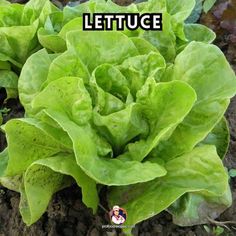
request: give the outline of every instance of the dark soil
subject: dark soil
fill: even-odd
[[[109,219],[106,209],[108,209],[106,201],[106,188],[102,189],[100,193],[101,204],[97,215],[93,215],[91,210],[84,205],[81,200],[81,192],[79,188],[74,185],[55,194],[49,206],[47,211],[38,222],[28,228],[22,221],[19,211],[19,194],[0,187],[0,236],[58,236],[101,236],[106,235],[110,236],[123,235],[117,231],[110,232],[102,230],[102,225],[109,223]],[[214,230],[217,225],[224,227],[223,221],[236,221],[236,179],[231,179],[231,186],[233,197],[233,205],[219,217],[216,222],[209,223],[208,228],[211,232],[207,232],[203,226],[185,227],[180,227],[173,224],[171,216],[168,213],[164,212],[152,218],[137,225],[133,231],[135,236],[197,236],[218,235]],[[235,27],[230,20],[232,16],[231,12],[232,6],[226,5],[230,1],[224,0],[220,0],[210,13],[201,17],[201,22],[210,27],[217,32],[217,38],[216,43],[223,51],[236,72],[236,41],[234,41],[236,36]],[[236,169],[236,96],[232,101],[226,115],[229,122],[231,135],[230,148],[225,160],[225,166],[229,169]],[[3,102],[6,96],[5,92],[2,88],[0,91],[0,109],[5,108],[11,109],[4,117],[4,122],[10,119],[23,116],[24,111],[18,100],[9,100],[5,105]],[[221,235],[236,235],[236,228],[232,225],[226,225],[230,228],[225,230]],[[4,134],[0,133],[0,152],[6,145]],[[132,2],[132,0],[116,0],[117,3],[126,5]],[[18,2],[26,2],[22,0],[14,0]],[[236,10],[233,15],[236,20]],[[69,2],[65,0],[62,3]]]

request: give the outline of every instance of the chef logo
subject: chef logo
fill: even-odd
[[[126,221],[127,215],[126,209],[125,211],[124,209],[119,207],[120,206],[114,206],[112,210],[111,210],[109,214],[110,214],[111,221],[115,224],[118,225],[124,224],[123,223]]]

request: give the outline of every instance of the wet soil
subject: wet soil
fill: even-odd
[[[106,201],[106,188],[103,188],[100,193],[100,206],[96,215],[93,215],[91,209],[89,209],[81,202],[81,190],[75,185],[55,194],[48,207],[47,211],[38,222],[28,228],[22,221],[19,211],[19,194],[1,187],[0,188],[0,236],[72,236],[106,236],[122,235],[122,233],[117,231],[106,231],[102,229],[102,225],[109,223],[107,211],[108,207]],[[216,228],[217,226],[223,228],[224,232],[220,235],[236,235],[236,225],[232,224],[224,224],[225,221],[236,221],[236,178],[231,178],[230,181],[233,198],[233,205],[226,211],[214,222],[209,223],[205,229],[203,226],[185,227],[180,227],[173,224],[171,216],[165,212],[158,215],[137,225],[133,231],[134,236],[197,236],[218,235]],[[236,70],[236,48],[234,26],[227,24],[228,15],[232,13],[224,13],[228,8],[221,4],[225,4],[230,1],[225,0],[220,0],[209,14],[204,14],[201,18],[201,22],[210,27],[216,32],[218,36],[215,43],[222,49],[232,66]],[[227,169],[236,169],[236,97],[232,100],[226,115],[230,128],[231,137],[229,150],[224,162]],[[18,100],[10,100],[6,103],[3,103],[6,95],[4,90],[0,88],[0,109],[5,108],[11,109],[4,117],[4,122],[10,119],[23,116],[24,111]],[[0,132],[0,151],[4,149],[6,143],[4,135]],[[116,0],[117,3],[125,5],[129,4],[132,0]],[[17,2],[26,2],[21,0]],[[69,1],[62,1],[64,3]]]

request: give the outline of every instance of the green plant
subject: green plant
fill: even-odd
[[[108,198],[110,206],[119,205],[128,211],[127,225],[133,225],[166,209],[172,214],[175,223],[183,226],[206,223],[209,217],[215,218],[231,204],[231,195],[228,183],[228,177],[222,162],[228,146],[228,126],[223,116],[236,89],[235,75],[223,54],[216,46],[209,44],[215,39],[215,34],[203,25],[183,23],[192,11],[196,1],[176,1],[172,0],[152,1],[121,7],[109,1],[90,1],[73,8],[67,7],[55,14],[49,14],[46,23],[38,32],[39,41],[45,48],[33,54],[23,66],[18,85],[20,100],[26,111],[26,118],[9,120],[2,128],[6,134],[8,146],[0,155],[0,171],[2,184],[21,193],[20,210],[24,221],[28,226],[37,221],[46,209],[49,201],[55,192],[75,182],[82,188],[83,202],[95,212],[98,204],[97,184],[108,186]],[[133,31],[87,32],[81,31],[83,12],[163,12],[163,32],[137,30]]]
[[[194,23],[198,21],[203,11],[206,13],[211,9],[216,2],[216,0],[194,0],[196,1],[195,6],[191,14],[187,19],[186,21],[189,23]]]
[[[233,178],[236,177],[236,169],[230,169],[229,174],[229,176]]]
[[[223,234],[224,232],[224,228],[220,226],[213,227],[212,230],[209,226],[205,225],[204,224],[204,228],[209,235],[219,236]]]
[[[2,124],[3,120],[3,116],[7,115],[10,110],[11,109],[9,109],[5,107],[6,108],[0,109],[0,126]]]
[[[206,14],[213,6],[216,2],[218,0],[205,0],[203,5],[203,9]]]
[[[27,4],[23,5],[17,4],[12,4],[8,1],[4,0],[0,0],[0,71],[0,88],[2,87],[6,89],[7,93],[7,98],[13,98],[17,97],[17,87],[18,75],[23,65],[29,56],[41,48],[37,38],[37,34],[38,28],[42,26],[45,22],[47,15],[52,12],[57,11],[57,8],[47,0],[30,0]]]

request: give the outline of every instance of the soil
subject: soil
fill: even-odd
[[[91,211],[81,202],[81,192],[79,188],[74,185],[55,194],[48,207],[47,211],[38,222],[28,228],[22,221],[19,211],[19,193],[13,192],[0,186],[0,236],[58,236],[109,236],[124,235],[118,231],[113,231],[109,232],[102,229],[102,225],[109,223],[107,211],[108,208],[106,200],[106,188],[103,188],[100,193],[100,206],[97,214],[93,215]],[[142,222],[137,225],[133,231],[134,236],[196,236],[219,235],[215,227],[219,226],[225,229],[221,235],[236,235],[236,227],[232,224],[223,223],[226,221],[232,221],[236,222],[236,178],[231,178],[230,181],[233,198],[233,205],[226,211],[214,222],[207,224],[208,232],[202,225],[191,227],[180,227],[173,224],[171,216],[166,211],[148,220]],[[202,15],[200,22],[210,27],[217,32],[217,39],[215,43],[222,49],[236,72],[236,47],[235,41],[236,33],[231,28],[235,29],[235,25],[227,26],[227,14],[225,13],[228,9],[225,4],[230,1],[225,0],[219,0],[215,7],[207,14]],[[236,96],[231,102],[226,115],[230,128],[231,139],[228,153],[224,161],[225,165],[228,169],[236,169]],[[23,117],[24,111],[18,100],[12,99],[6,103],[2,103],[6,97],[5,91],[0,88],[0,109],[5,108],[11,109],[4,117],[4,122],[10,119],[18,117]],[[4,135],[0,132],[0,151],[4,149],[6,143]],[[132,2],[131,0],[115,0],[120,4],[126,5]],[[14,0],[18,2],[26,2],[22,0]],[[61,1],[64,3],[69,1]]]

